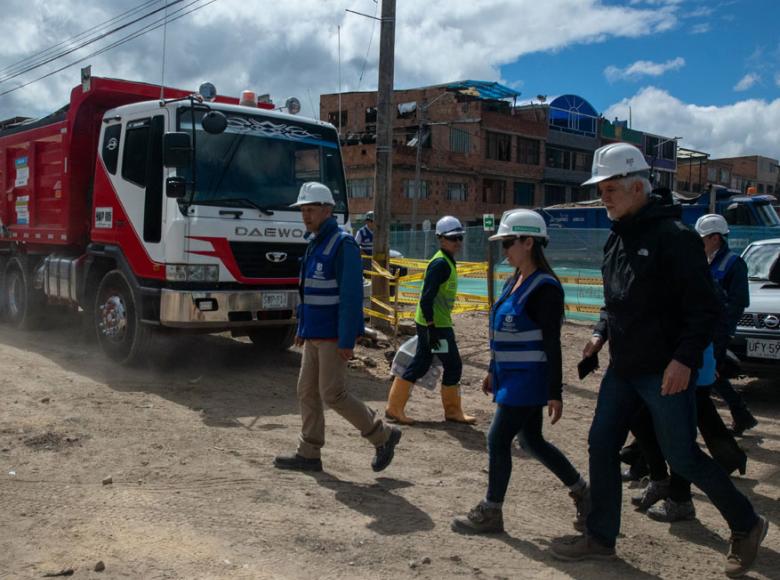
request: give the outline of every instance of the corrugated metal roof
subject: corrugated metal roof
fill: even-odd
[[[465,80],[447,84],[446,88],[450,90],[454,90],[466,95],[488,100],[498,100],[519,97],[521,93],[496,82]]]

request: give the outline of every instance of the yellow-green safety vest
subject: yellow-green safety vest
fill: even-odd
[[[450,276],[446,282],[440,286],[434,301],[433,307],[434,313],[434,326],[442,328],[447,328],[453,326],[451,314],[455,303],[458,285],[458,279],[456,265],[443,251],[439,250],[429,261],[428,266],[435,260],[439,258],[445,258],[451,269]],[[415,317],[415,321],[419,324],[424,326],[428,324],[424,317],[419,303],[418,303]]]

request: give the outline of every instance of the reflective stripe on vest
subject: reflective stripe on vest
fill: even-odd
[[[334,338],[338,336],[338,317],[340,300],[338,280],[336,278],[336,258],[339,244],[349,235],[337,228],[328,238],[313,246],[307,249],[301,271],[302,287],[302,319],[301,334],[302,338]]]
[[[721,285],[731,267],[738,257],[735,253],[729,250],[721,256],[716,258],[710,265],[710,269],[712,274]]]

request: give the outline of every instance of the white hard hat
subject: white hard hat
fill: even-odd
[[[435,230],[437,236],[442,236],[447,237],[451,236],[464,235],[465,231],[460,221],[453,216],[444,216],[437,221]]]
[[[716,214],[707,214],[698,218],[695,224],[695,229],[700,236],[703,237],[716,233],[726,236],[729,232],[728,224],[723,216]]]
[[[374,221],[374,211],[369,211],[365,214],[365,218],[363,218],[367,221]]]
[[[297,201],[288,207],[297,207],[310,204],[316,204],[336,206],[331,192],[329,188],[323,184],[318,182],[305,182],[300,188]]]
[[[623,177],[631,174],[651,170],[642,153],[636,146],[621,142],[611,144],[601,147],[595,151],[592,167],[592,177],[581,185],[585,186],[594,184],[617,177]]]
[[[535,211],[527,209],[517,209],[505,212],[502,217],[496,234],[487,238],[491,241],[522,236],[538,237],[547,240],[549,239],[546,224],[543,217]]]

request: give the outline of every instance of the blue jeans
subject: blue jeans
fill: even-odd
[[[696,389],[692,386],[679,394],[668,396],[661,396],[662,374],[654,374],[628,378],[618,377],[610,367],[602,380],[595,413],[589,436],[590,476],[592,509],[587,521],[588,533],[601,543],[610,547],[614,546],[620,528],[622,483],[620,473],[619,451],[626,439],[630,421],[643,401],[650,412],[659,445],[671,468],[702,490],[720,512],[733,532],[747,532],[756,524],[757,516],[749,500],[737,490],[727,473],[711,458],[701,451],[696,442]]]
[[[556,475],[564,485],[571,486],[579,481],[580,475],[561,451],[544,439],[542,433],[542,406],[508,406],[498,404],[488,435],[489,459],[489,478],[487,500],[498,503],[503,502],[510,478],[512,467],[511,448],[514,437],[518,435],[522,447]]]
[[[437,356],[441,361],[443,368],[442,384],[446,386],[453,386],[459,384],[462,373],[462,363],[456,342],[453,327],[437,329],[441,339],[448,341],[448,352],[433,354],[431,350],[428,327],[416,323],[418,342],[415,354],[402,377],[405,381],[415,382],[427,373],[433,361],[433,356]]]

